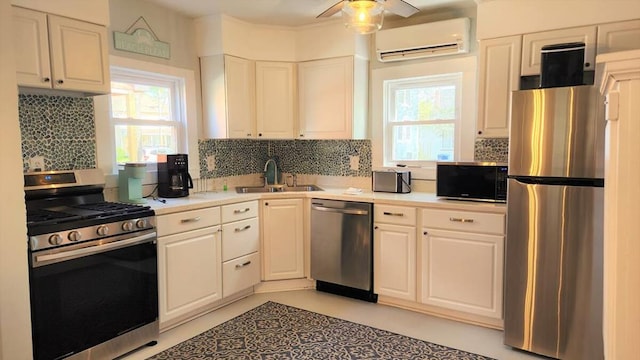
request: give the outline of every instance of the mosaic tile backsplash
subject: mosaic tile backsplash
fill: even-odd
[[[44,157],[44,170],[62,170],[96,168],[96,139],[93,102],[92,98],[81,98],[57,96],[19,94],[19,117],[22,141],[23,170],[28,171],[28,160],[33,157],[38,156]]]
[[[199,141],[201,178],[215,178],[228,176],[254,174],[264,172],[264,165],[270,157],[275,157],[279,171],[288,173],[335,176],[348,176],[371,177],[371,142],[367,140],[225,140],[208,139]],[[350,159],[352,155],[359,155],[359,170],[350,170]],[[215,156],[215,169],[210,170],[207,166],[207,156]]]
[[[509,138],[485,138],[483,139],[476,139],[475,143],[474,156],[475,161],[487,161],[508,163],[508,146]]]

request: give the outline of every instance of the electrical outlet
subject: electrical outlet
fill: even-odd
[[[44,169],[44,164],[45,160],[43,156],[36,156],[29,159],[29,170],[32,171],[43,171]]]
[[[211,171],[215,169],[215,156],[213,155],[208,155],[206,159],[207,167],[208,171]]]
[[[359,168],[359,156],[357,155],[354,155],[350,156],[350,170],[352,170],[357,171]]]

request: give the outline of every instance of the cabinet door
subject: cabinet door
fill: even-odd
[[[218,226],[201,229],[158,238],[158,263],[160,322],[161,324],[179,317],[193,312],[222,298],[221,245]]]
[[[304,257],[303,244],[303,199],[278,199],[262,201],[262,211],[263,247],[262,251],[264,258],[263,264],[264,268],[264,280],[278,280],[298,278],[304,277],[304,266],[303,261]]]
[[[226,116],[227,134],[227,138],[256,138],[255,101],[255,63],[250,60],[224,55],[224,61],[225,83],[227,112]]]
[[[628,21],[598,25],[597,55],[600,54],[612,52],[632,50],[640,48],[640,20],[631,20],[633,21]]]
[[[298,64],[299,108],[299,120],[300,126],[299,139],[348,139],[352,138],[353,114],[353,78],[354,64],[352,56],[338,58],[303,62]]]
[[[374,292],[380,295],[384,295],[406,300],[416,301],[416,228],[414,227],[385,224],[376,224],[374,227]]]
[[[543,46],[555,44],[575,42],[581,42],[585,43],[584,71],[593,71],[595,68],[596,42],[596,26],[588,26],[584,27],[580,27],[527,34],[523,35],[523,48],[521,76],[536,75],[540,74],[541,68],[541,49]]]
[[[421,302],[427,304],[483,316],[502,319],[503,258],[504,250],[504,236],[478,234],[428,229],[424,229],[422,249],[422,281]]]
[[[53,89],[80,91],[101,94],[110,93],[110,82],[108,60],[107,31],[106,27],[81,21],[53,15],[48,15],[49,36],[51,55],[51,65],[53,77]]]
[[[256,110],[258,139],[292,139],[294,136],[294,128],[295,118],[294,114],[295,104],[295,97],[294,93],[295,85],[295,64],[282,62],[256,62]]]
[[[47,30],[47,18],[46,14],[36,11],[16,7],[12,7],[13,14],[14,44],[14,51],[16,58],[16,63],[17,79],[18,85],[41,88],[51,88],[51,75],[49,53],[49,46]]]
[[[520,35],[480,41],[478,109],[478,136],[483,137],[508,137],[511,112],[511,92],[519,89],[522,37]]]

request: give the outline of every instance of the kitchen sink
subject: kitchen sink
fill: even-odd
[[[264,186],[246,186],[236,187],[236,193],[262,193],[285,192],[291,192],[314,191],[322,191],[323,189],[315,185],[299,185],[290,187],[281,185],[271,185],[266,187]]]

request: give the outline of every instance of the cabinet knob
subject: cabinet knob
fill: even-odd
[[[378,230],[376,229],[380,228],[378,226],[374,226],[374,229]]]
[[[428,233],[429,232],[425,231],[424,230],[423,235],[428,235]]]
[[[262,135],[262,133],[259,133],[258,136],[261,137]]]
[[[44,79],[43,77],[43,82],[47,83],[50,82],[50,78],[49,77],[45,77]]]
[[[304,134],[301,134],[298,136],[303,137],[304,137]]]
[[[481,135],[482,133],[482,131],[478,131],[478,134]]]
[[[267,202],[265,202],[265,206],[268,206],[270,204]]]
[[[62,80],[57,80],[58,85],[59,84],[63,84],[65,82]]]

